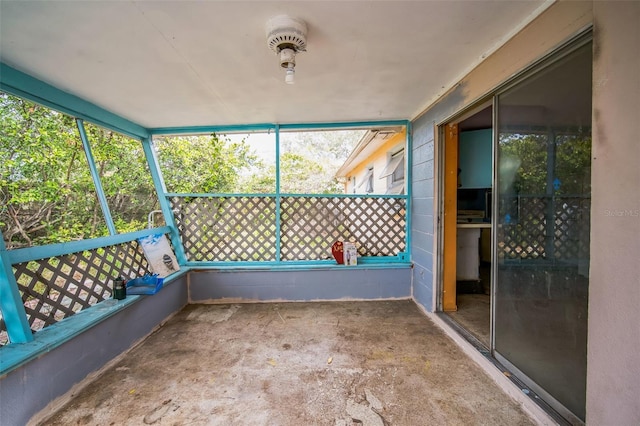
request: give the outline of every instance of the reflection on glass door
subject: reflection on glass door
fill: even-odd
[[[591,43],[587,43],[499,95],[497,99],[497,181],[498,195],[496,217],[496,287],[494,295],[494,352],[499,359],[519,373],[530,386],[551,401],[551,405],[567,417],[573,415],[585,420],[586,350],[589,265],[591,130]]]

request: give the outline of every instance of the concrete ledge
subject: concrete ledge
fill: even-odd
[[[192,270],[189,276],[189,303],[218,303],[283,301],[356,300],[402,299],[411,297],[411,264],[406,264],[393,267],[387,265],[383,268],[361,266],[355,267],[341,267],[317,269],[264,271],[256,270]]]
[[[123,300],[109,299],[81,311],[35,333],[33,342],[18,344],[8,344],[1,348],[0,367],[0,378],[19,366],[52,350],[66,342],[100,322],[110,317],[139,300],[141,296],[130,296]],[[181,271],[167,279],[166,286],[175,281],[186,273]]]
[[[7,369],[0,378],[0,424],[15,425],[27,423],[31,417],[45,408],[53,401],[66,393],[90,374],[98,370],[111,360],[127,350],[136,342],[145,337],[167,318],[187,304],[187,275],[181,274],[155,295],[132,297],[114,303],[104,302],[59,323],[59,327],[51,326],[51,330],[37,333],[35,341],[20,345],[9,345],[2,349],[2,361],[11,351],[22,356],[22,362],[16,363],[16,356],[10,357],[6,365]]]

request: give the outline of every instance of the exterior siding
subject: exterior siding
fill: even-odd
[[[371,155],[361,162],[353,167],[354,168],[346,173],[348,179],[345,188],[345,192],[349,194],[354,193],[353,186],[351,179],[354,175],[356,178],[356,188],[355,193],[360,194],[366,194],[366,185],[360,186],[364,177],[367,173],[368,168],[373,166],[374,172],[373,178],[374,188],[373,194],[385,194],[387,191],[387,178],[380,179],[380,175],[388,163],[388,154],[396,152],[405,145],[406,137],[406,132],[400,132],[392,137]]]

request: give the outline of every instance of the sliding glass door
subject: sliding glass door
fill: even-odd
[[[589,266],[592,57],[590,42],[583,42],[563,56],[542,66],[497,96],[496,125],[497,150],[496,173],[495,250],[494,328],[493,345],[496,357],[520,375],[526,383],[566,417],[573,415],[585,420],[586,351]]]

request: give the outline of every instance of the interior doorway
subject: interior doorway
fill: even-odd
[[[492,235],[491,212],[493,185],[493,107],[490,103],[482,106],[453,123],[446,125],[444,173],[445,177],[445,255],[447,262],[444,267],[448,286],[444,289],[443,300],[443,311],[460,326],[474,337],[486,348],[490,348],[491,308],[491,245]]]

